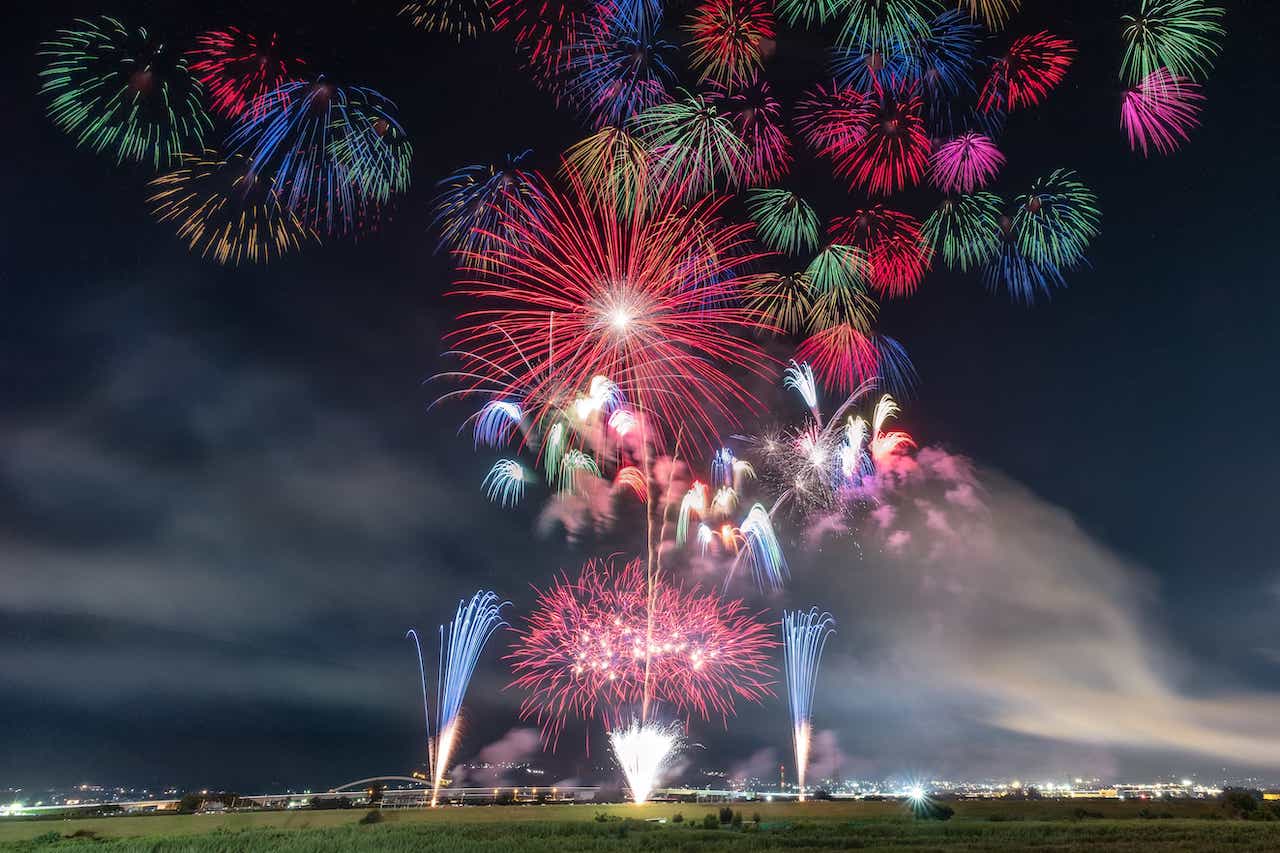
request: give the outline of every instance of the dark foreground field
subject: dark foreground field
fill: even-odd
[[[306,812],[19,822],[0,825],[0,851],[94,850],[103,853],[217,853],[408,853],[415,850],[448,853],[564,853],[568,851],[675,851],[697,853],[724,851],[1021,851],[1153,851],[1280,851],[1280,823],[1214,819],[1213,804],[1153,807],[1136,804],[1004,803],[958,804],[956,817],[947,822],[915,820],[891,803],[739,804],[744,820],[742,827],[703,828],[703,818],[716,809],[693,805],[480,807],[384,812],[381,824],[360,825],[363,812]],[[642,818],[673,816],[680,811],[683,823],[648,823]],[[1099,816],[1076,816],[1079,808]]]

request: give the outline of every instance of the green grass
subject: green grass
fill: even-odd
[[[202,816],[161,816],[0,822],[1,853],[81,850],[108,853],[308,853],[492,853],[559,853],[563,851],[713,853],[724,851],[914,851],[1107,851],[1111,853],[1171,853],[1175,851],[1280,851],[1280,822],[1253,822],[1206,819],[1220,811],[1214,803],[1152,804],[1087,801],[1001,802],[957,802],[955,819],[945,822],[914,820],[896,803],[751,803],[734,805],[749,823],[743,830],[700,828],[703,817],[719,807],[690,804],[535,806],[505,806],[386,811],[381,825],[359,826],[362,810],[249,813]],[[669,817],[682,812],[684,824],[645,823],[634,818]],[[1105,815],[1101,818],[1074,819],[1077,808]],[[64,838],[77,830],[95,834],[95,840]],[[1173,818],[1145,819],[1138,816],[1142,808]],[[758,811],[763,821],[758,829],[748,825]],[[597,813],[611,817],[606,823],[595,820]]]

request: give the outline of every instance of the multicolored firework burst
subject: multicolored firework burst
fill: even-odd
[[[946,193],[971,193],[991,182],[1005,162],[1005,157],[989,138],[980,133],[966,133],[942,144],[933,153],[930,166],[930,179],[936,187]]]
[[[768,625],[749,612],[741,602],[675,584],[661,575],[648,580],[640,559],[619,568],[610,561],[588,560],[576,580],[561,578],[540,594],[508,656],[514,677],[511,685],[528,692],[521,706],[521,717],[538,721],[546,740],[555,743],[570,716],[586,720],[602,717],[608,729],[624,727],[646,695],[683,715],[731,717],[737,700],[758,701],[771,694],[770,650],[778,645]]]
[[[749,276],[743,284],[750,308],[765,317],[782,331],[794,334],[807,328],[811,321],[816,291],[808,276],[802,272],[772,272]]]
[[[511,236],[509,229],[523,211],[536,209],[535,173],[519,168],[528,151],[508,156],[503,164],[479,164],[464,167],[445,177],[437,185],[439,189],[433,205],[433,225],[440,234],[438,249],[446,249],[470,259],[473,264],[482,264],[490,249]]]
[[[857,247],[865,253],[869,267],[868,277],[871,286],[887,297],[894,298],[909,295],[915,291],[930,266],[931,252],[922,235],[920,222],[908,214],[879,205],[875,205],[867,209],[857,211],[849,217],[838,217],[832,220],[830,233],[836,243]]]
[[[1011,44],[1005,55],[992,63],[991,72],[979,96],[979,108],[985,112],[998,111],[1008,112],[1038,104],[1064,79],[1077,51],[1069,40],[1042,31],[1035,34],[1020,37]]]
[[[618,125],[642,111],[668,100],[668,88],[676,78],[668,60],[677,47],[659,36],[663,24],[662,7],[644,2],[603,4],[598,15],[589,19],[576,39],[564,48],[559,77],[560,95],[593,127]]]
[[[806,91],[797,102],[795,121],[797,129],[808,147],[817,155],[831,159],[858,142],[865,133],[871,113],[867,97],[852,86],[834,83],[820,84]]]
[[[386,205],[393,196],[407,192],[410,180],[410,165],[413,151],[410,139],[397,120],[394,105],[369,89],[354,90],[349,105],[346,131],[335,135],[332,145],[332,156],[362,198],[377,205]]]
[[[288,83],[266,100],[263,110],[246,112],[227,140],[233,153],[246,153],[253,177],[269,176],[289,208],[330,235],[357,229],[382,190],[395,191],[407,184],[407,162],[411,153],[403,128],[394,120],[395,104],[369,88],[339,86],[322,75],[314,81]]]
[[[718,417],[736,421],[753,399],[726,368],[729,363],[766,371],[769,359],[747,335],[773,326],[757,312],[740,305],[731,273],[759,256],[748,246],[749,225],[728,225],[719,218],[723,200],[708,199],[685,205],[677,192],[661,191],[624,214],[616,202],[598,201],[576,181],[565,194],[536,179],[537,216],[524,198],[507,198],[512,214],[500,213],[497,225],[511,236],[496,240],[483,255],[462,251],[458,292],[481,303],[460,317],[464,325],[450,335],[467,369],[491,378],[471,383],[471,389],[487,388],[498,398],[520,399],[536,419],[567,404],[597,375],[607,375],[643,416],[651,442],[682,430],[688,438],[714,441]]]
[[[1121,66],[1121,77],[1131,85],[1137,85],[1149,78],[1160,69],[1166,69],[1171,75],[1195,80],[1202,79],[1211,69],[1226,34],[1221,22],[1226,10],[1203,0],[1141,0],[1138,14],[1122,16],[1126,49]]]
[[[1059,169],[1033,183],[1031,191],[1018,197],[1012,215],[1000,216],[1001,241],[1000,250],[985,272],[988,287],[992,289],[1006,288],[1015,300],[1029,304],[1038,295],[1049,295],[1054,288],[1066,286],[1063,272],[1086,264],[1085,250],[1099,231],[1100,214],[1096,196],[1071,170]]]
[[[737,436],[752,446],[763,482],[776,492],[773,508],[766,514],[772,516],[785,507],[796,513],[840,513],[864,502],[878,470],[915,445],[907,432],[886,430],[884,425],[900,411],[889,394],[882,395],[868,420],[851,412],[881,382],[878,377],[867,378],[852,390],[828,417],[823,414],[816,366],[792,361],[783,384],[796,390],[808,409],[808,416],[799,426],[752,436]]]
[[[720,114],[729,117],[746,150],[741,164],[744,184],[767,185],[780,179],[789,171],[792,161],[791,144],[785,132],[781,106],[771,93],[769,85],[764,79],[757,76],[736,87],[727,87],[714,83],[710,84],[707,98]]]
[[[40,72],[41,94],[50,98],[48,113],[54,124],[94,152],[112,154],[117,162],[147,162],[156,170],[176,164],[185,150],[203,150],[204,135],[212,130],[212,122],[202,103],[203,89],[181,52],[142,28],[130,29],[116,19],[104,16],[89,20],[77,19],[75,29],[59,30],[55,39],[44,43],[38,55],[49,60]]]
[[[629,213],[643,192],[654,181],[650,176],[651,160],[648,150],[637,138],[620,127],[606,126],[568,149],[562,157],[562,171],[565,177],[579,184],[597,201],[606,200],[618,203],[622,213]]]
[[[747,149],[729,117],[722,114],[702,95],[685,92],[680,99],[651,107],[633,118],[628,126],[652,153],[654,160],[653,174],[667,189],[678,188],[688,200],[715,191],[718,185],[742,183],[748,156]]]
[[[757,234],[763,243],[770,249],[792,255],[797,255],[815,249],[819,243],[820,220],[813,208],[795,193],[784,189],[751,189],[745,195],[745,203],[748,215],[755,224]]]
[[[273,33],[263,38],[235,27],[209,31],[196,36],[196,46],[188,54],[192,62],[189,70],[201,80],[210,98],[210,107],[217,115],[236,121],[246,110],[256,114],[273,106],[272,101],[283,96],[280,87],[296,80],[303,72],[306,62],[283,52],[278,34]]]
[[[215,151],[206,150],[200,155],[184,155],[179,167],[152,180],[149,185],[155,190],[148,200],[158,221],[176,224],[179,238],[185,241],[191,251],[220,264],[264,263],[319,240],[315,232],[292,211],[282,204],[269,180],[252,174],[247,160],[241,155],[226,157]]]
[[[690,62],[703,80],[711,80],[728,87],[747,81],[762,68],[766,53],[772,52],[775,26],[770,6],[762,0],[704,0],[694,10],[686,26],[691,46]]]
[[[1002,200],[994,194],[985,191],[945,199],[923,224],[922,234],[935,253],[941,256],[948,267],[966,272],[984,267],[995,259],[1001,248],[1001,232]]]
[[[1160,154],[1171,154],[1188,138],[1191,130],[1198,126],[1200,106],[1204,99],[1200,86],[1189,79],[1173,75],[1166,69],[1160,68],[1150,74],[1140,83],[1125,92],[1121,103],[1120,123],[1127,136],[1131,150],[1141,150],[1145,157],[1153,147]]]
[[[791,713],[793,742],[799,798],[803,802],[806,797],[805,783],[810,751],[812,728],[812,706],[820,660],[827,640],[834,632],[834,618],[828,613],[820,614],[816,607],[807,612],[783,611],[782,633],[789,705]]]
[[[479,34],[494,29],[494,18],[488,0],[410,0],[400,10],[399,14],[408,17],[413,25],[428,32],[437,32],[453,36],[459,43],[465,38],[473,38]]]

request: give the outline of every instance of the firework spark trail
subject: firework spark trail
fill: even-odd
[[[487,641],[497,629],[506,625],[500,614],[501,608],[510,604],[501,600],[492,591],[479,591],[468,601],[460,601],[454,621],[440,627],[441,651],[437,689],[437,736],[431,805],[436,806],[440,787],[459,733],[460,713],[465,694],[479,657]]]
[[[428,771],[434,779],[434,759],[431,732],[430,711],[427,695],[427,685],[425,673],[425,666],[422,651],[420,638],[416,630],[411,628],[407,632],[405,636],[413,639],[419,665],[421,686],[425,733],[428,756]]]
[[[658,723],[633,720],[625,726],[612,729],[609,733],[610,744],[627,780],[634,804],[643,804],[657,784],[661,774],[682,742],[679,725],[675,723]]]
[[[819,665],[826,641],[834,631],[834,620],[829,613],[820,613],[815,607],[806,612],[783,611],[782,632],[789,704],[791,712],[793,739],[799,797],[800,801],[805,801],[805,776],[809,759],[812,725],[812,706]]]

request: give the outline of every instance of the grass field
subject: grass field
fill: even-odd
[[[447,853],[560,853],[564,851],[707,851],[822,851],[859,850],[898,851],[1100,851],[1134,853],[1177,851],[1280,851],[1280,823],[1210,819],[1222,813],[1215,803],[1141,803],[1061,801],[1017,802],[956,802],[956,817],[946,822],[913,820],[899,804],[885,802],[751,803],[734,805],[747,822],[743,828],[702,829],[704,815],[717,813],[714,806],[693,804],[492,806],[386,811],[382,824],[360,826],[361,810],[281,812],[2,822],[0,826],[0,852],[90,849],[107,853],[403,853],[414,850]],[[669,818],[681,812],[684,823],[644,823],[644,818]],[[1102,816],[1076,817],[1077,808]],[[757,812],[762,820],[757,828],[751,820]]]

